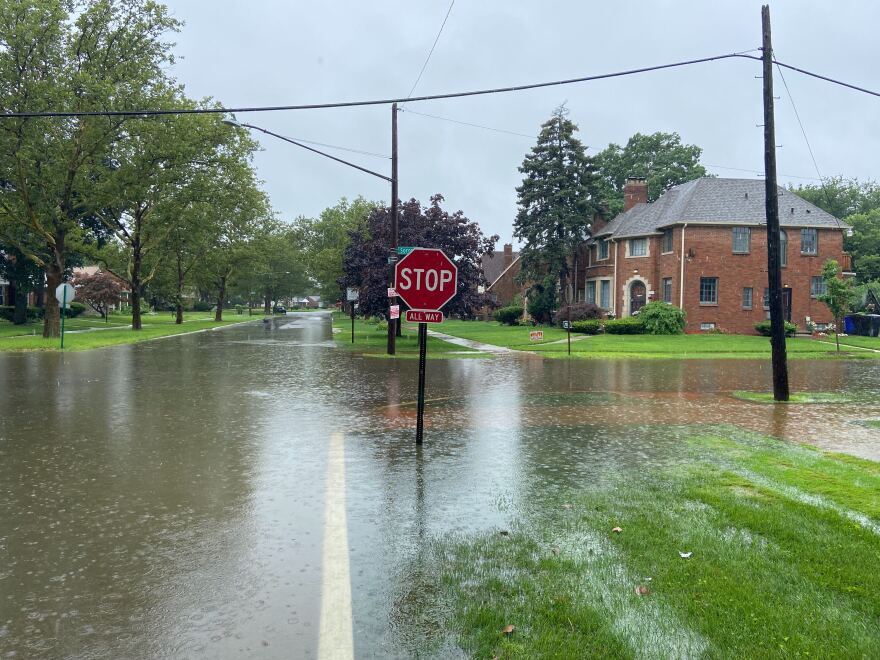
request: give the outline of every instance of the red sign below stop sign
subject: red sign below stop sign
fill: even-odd
[[[441,250],[433,248],[415,248],[397,263],[395,269],[395,288],[398,295],[412,310],[438,311],[457,294],[457,266]]]

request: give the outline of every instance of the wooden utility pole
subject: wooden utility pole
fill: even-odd
[[[398,157],[397,134],[397,103],[392,103],[392,134],[391,157],[391,201],[390,205],[391,221],[391,255],[395,261],[390,264],[390,287],[395,286],[394,275],[398,244]],[[396,345],[397,327],[400,323],[400,319],[388,319],[387,355],[396,355]],[[388,305],[398,304],[397,297],[389,298]]]
[[[769,6],[765,4],[762,8],[763,95],[764,117],[766,222],[768,253],[768,274],[773,383],[774,400],[779,401],[789,401],[789,389],[783,304],[778,196],[774,115],[771,32]]]

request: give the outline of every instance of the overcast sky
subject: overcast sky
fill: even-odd
[[[165,0],[175,16],[187,23],[177,38],[179,60],[172,72],[193,97],[213,96],[228,107],[311,103],[404,96],[411,90],[450,5],[450,0],[341,2]],[[761,43],[760,3],[747,0],[671,2],[528,2],[457,0],[415,93],[431,94],[570,78],[757,48]],[[565,101],[591,154],[612,142],[623,144],[635,132],[674,131],[704,149],[702,163],[719,176],[756,178],[763,164],[760,62],[729,60],[610,80],[466,99],[412,103],[406,109],[534,136],[555,107]],[[535,139],[475,128],[404,112],[399,117],[400,196],[426,202],[432,193],[443,193],[449,210],[461,209],[487,232],[510,242],[520,175],[517,169]],[[876,90],[880,89],[879,3],[841,0],[771,2],[774,50],[779,60]],[[786,78],[822,174],[877,179],[880,148],[880,99],[787,71]],[[314,215],[345,196],[387,201],[391,194],[387,183],[258,133],[262,147],[255,164],[276,209],[284,219]],[[390,107],[246,114],[237,118],[286,135],[389,155],[390,151]],[[784,88],[776,73],[778,166],[781,182],[810,183],[817,175]],[[368,168],[388,172],[389,160],[333,151]]]

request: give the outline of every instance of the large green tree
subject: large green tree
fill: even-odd
[[[839,176],[827,179],[820,184],[813,184],[790,187],[793,192],[840,219],[852,228],[852,233],[844,236],[844,248],[853,256],[853,266],[859,282],[880,281],[880,185],[873,181],[861,182],[856,179],[847,179]]]
[[[340,297],[339,279],[343,277],[343,256],[349,243],[351,233],[362,230],[366,227],[367,219],[378,204],[359,197],[352,201],[342,198],[336,205],[327,208],[315,219],[301,219],[300,223],[305,232],[306,242],[306,257],[309,274],[319,288],[323,297],[330,303]]]
[[[600,181],[602,201],[608,217],[612,218],[622,211],[624,206],[624,186],[627,178],[631,176],[646,177],[648,189],[648,201],[656,201],[668,188],[708,175],[705,169],[699,162],[703,150],[695,145],[683,144],[678,133],[656,132],[648,135],[637,133],[630,138],[624,147],[613,143],[592,158],[592,163]]]
[[[598,209],[597,182],[582,144],[574,135],[578,128],[567,116],[568,112],[563,106],[555,110],[551,118],[542,125],[536,144],[527,155],[519,169],[524,176],[522,184],[516,188],[518,209],[514,225],[514,236],[524,242],[520,255],[522,265],[520,277],[523,281],[544,281],[549,277],[565,288],[569,273],[569,262],[578,243],[589,236],[589,229],[594,215]]]
[[[178,28],[178,22],[168,15],[166,7],[151,0],[26,0],[0,2],[0,105],[5,113],[25,111],[132,109],[149,105],[157,85],[165,83],[165,66],[172,61],[170,45],[163,41],[163,35]],[[89,206],[94,186],[106,169],[116,143],[125,138],[128,118],[94,116],[70,118],[0,118],[0,223],[26,230],[29,238],[16,246],[45,272],[50,293],[61,282],[69,251],[77,249],[83,241],[85,220],[93,215]],[[47,295],[43,336],[59,336],[59,309],[53,295]]]

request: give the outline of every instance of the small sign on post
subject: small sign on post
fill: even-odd
[[[544,335],[543,331],[530,331],[530,341],[543,341],[544,337]]]
[[[389,287],[387,290],[387,297],[390,298],[397,297],[397,293],[394,287]]]
[[[75,288],[69,283],[65,282],[56,287],[55,296],[61,306],[61,342],[60,347],[63,351],[64,345],[64,335],[65,315],[64,310],[69,308],[71,303],[75,297]]]
[[[399,319],[400,315],[399,312],[400,310],[399,305],[391,305],[389,309],[389,318],[393,320],[394,319]]]
[[[346,300],[351,302],[352,301],[357,301],[359,298],[359,289],[352,287],[346,288]]]

